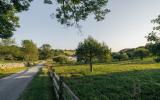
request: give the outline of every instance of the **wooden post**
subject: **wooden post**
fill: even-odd
[[[59,100],[64,100],[63,95],[63,78],[64,77],[60,76],[59,85]]]

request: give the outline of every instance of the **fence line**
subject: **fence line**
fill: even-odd
[[[55,72],[55,70],[52,70],[50,67],[49,69],[49,73],[52,80],[52,82],[56,96],[57,100],[66,100],[64,93],[66,92],[67,93],[70,98],[71,96],[71,100],[80,100],[72,91],[65,83],[63,80],[63,77],[61,76],[59,77]]]

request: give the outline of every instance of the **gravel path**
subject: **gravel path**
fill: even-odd
[[[36,76],[36,74],[42,66],[43,65],[38,65],[36,66],[28,69],[28,70],[20,72],[16,74],[14,74],[10,76],[0,79],[0,100],[14,100],[18,99],[19,96],[27,86],[34,76],[35,74]]]

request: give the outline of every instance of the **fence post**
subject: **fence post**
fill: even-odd
[[[63,95],[63,78],[64,77],[60,76],[59,85],[59,100],[64,100]]]

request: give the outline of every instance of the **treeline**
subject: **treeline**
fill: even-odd
[[[10,38],[11,39],[2,39],[0,42],[0,59],[3,60],[12,60],[27,61],[36,61],[40,58],[39,57],[38,49],[35,43],[32,42],[34,41],[28,40],[23,40],[22,42],[22,46],[20,46],[16,45],[15,40]]]
[[[143,60],[143,58],[147,57],[152,56],[152,54],[146,46],[140,46],[142,47],[132,48],[120,50],[119,52],[113,52],[112,55],[113,61],[117,61],[128,60],[139,59]]]
[[[31,40],[23,40],[21,44],[21,46],[18,46],[15,41],[15,39],[10,38],[8,39],[1,39],[0,42],[0,60],[9,60],[22,61],[33,62],[39,60],[52,60],[58,63],[68,63],[70,62],[67,57],[72,56],[70,57],[75,56],[74,50],[66,50],[54,49],[50,46],[52,45],[47,44],[43,44],[42,46],[38,48],[36,44]]]

